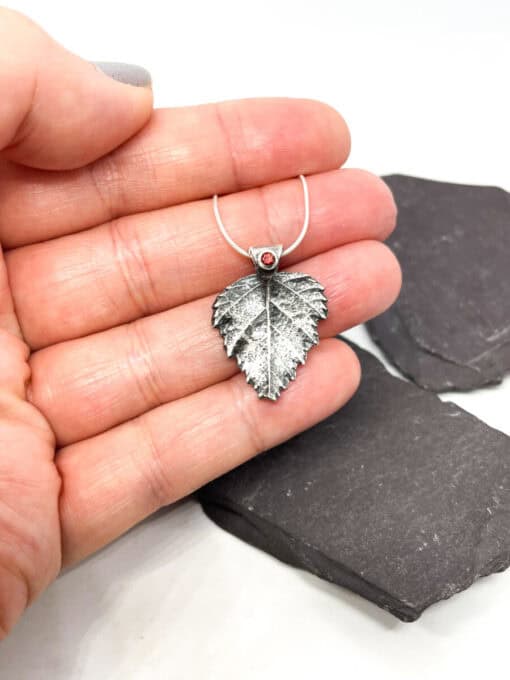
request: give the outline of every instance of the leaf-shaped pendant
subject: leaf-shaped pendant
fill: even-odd
[[[277,269],[282,250],[281,245],[262,248],[250,248],[250,254],[256,267],[256,273],[237,280],[222,291],[213,304],[213,324],[223,336],[227,357],[235,357],[248,382],[254,387],[260,397],[276,400],[291,380],[295,379],[297,365],[305,363],[308,350],[319,342],[317,326],[319,320],[327,317],[327,302],[322,285],[312,277],[301,273],[278,272]]]

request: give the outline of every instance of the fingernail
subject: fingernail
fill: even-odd
[[[150,73],[144,68],[138,65],[116,62],[92,62],[98,70],[119,82],[139,87],[150,87],[152,82]]]

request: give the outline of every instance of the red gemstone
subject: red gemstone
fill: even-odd
[[[262,254],[261,259],[262,264],[267,267],[272,266],[275,262],[275,257],[271,252],[267,251]]]

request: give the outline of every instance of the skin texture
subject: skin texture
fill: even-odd
[[[67,566],[100,548],[160,507],[173,502],[236,465],[327,417],[350,399],[359,381],[359,365],[351,349],[331,336],[384,310],[398,295],[401,273],[393,255],[381,242],[393,230],[396,209],[389,191],[379,179],[361,170],[339,169],[349,155],[349,134],[343,119],[327,105],[307,100],[270,99],[250,100],[152,112],[151,88],[119,82],[61,48],[27,18],[8,10],[0,10],[0,181],[0,473],[0,634],[5,637],[33,599]],[[302,219],[302,193],[295,175],[309,174],[311,217],[309,236],[284,264],[312,274],[326,286],[331,315],[319,326],[322,340],[277,404],[260,400],[225,355],[219,335],[210,325],[212,299],[224,286],[250,271],[250,264],[227,247],[213,222],[210,195],[221,192],[221,209],[235,239],[245,245],[291,241]]]

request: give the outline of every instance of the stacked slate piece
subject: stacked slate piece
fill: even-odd
[[[356,592],[405,621],[414,621],[426,607],[468,587],[478,577],[507,568],[510,561],[510,438],[454,405],[441,402],[438,397],[389,374],[374,356],[356,347],[364,375],[358,392],[344,408],[308,431],[250,461],[208,485],[198,493],[206,514],[225,530],[287,562]]]
[[[399,175],[384,177],[393,192],[399,209],[398,224],[388,243],[399,259],[403,272],[403,288],[398,300],[389,310],[368,324],[369,332],[389,358],[405,375],[424,388],[436,391],[455,390],[469,390],[500,381],[510,369],[510,194],[496,187],[469,186],[439,182]]]

